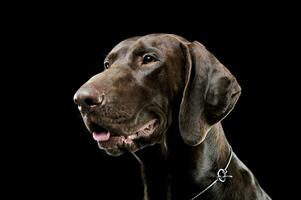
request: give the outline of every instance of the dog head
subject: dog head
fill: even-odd
[[[111,155],[117,156],[126,151],[134,152],[145,147],[161,142],[164,134],[171,123],[172,109],[175,97],[182,95],[182,101],[179,107],[179,126],[183,141],[189,145],[196,145],[202,142],[212,126],[224,118],[233,108],[240,94],[240,87],[236,80],[224,66],[198,42],[191,43],[179,36],[168,34],[152,34],[141,37],[135,37],[123,41],[113,48],[104,61],[104,71],[94,76],[83,85],[74,95],[74,101],[78,106],[87,129],[91,132],[99,147]]]

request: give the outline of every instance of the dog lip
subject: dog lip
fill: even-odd
[[[99,133],[99,138],[98,137],[93,138],[99,139],[97,141],[100,142],[105,142],[110,141],[110,139],[118,138],[124,140],[124,141],[137,139],[144,136],[148,136],[152,134],[155,130],[157,127],[156,125],[158,121],[157,119],[152,119],[143,125],[135,131],[132,132],[127,135],[116,134],[112,134],[109,130],[107,133]],[[97,136],[95,132],[93,132],[93,137],[94,137],[94,133],[96,137]]]
[[[149,121],[141,127],[136,131],[130,135],[126,137],[129,139],[134,140],[132,139],[137,139],[144,136],[145,137],[150,135],[154,132],[157,127],[156,128],[156,124],[158,121],[157,119],[153,119]]]
[[[149,121],[136,131],[137,132],[141,131],[149,127],[150,126],[155,124],[158,120],[157,119],[153,119]]]

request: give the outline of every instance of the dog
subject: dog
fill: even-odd
[[[186,200],[193,199],[238,200],[264,200],[271,199],[260,186],[252,173],[239,159],[232,150],[225,136],[221,122],[233,109],[241,93],[241,88],[234,76],[199,42],[190,42],[179,36],[171,34],[152,34],[144,36],[129,38],[116,45],[104,60],[104,71],[94,76],[78,89],[74,96],[74,100],[78,107],[85,125],[100,148],[110,155],[119,156],[126,152],[132,153],[140,163],[144,182],[144,200]]]

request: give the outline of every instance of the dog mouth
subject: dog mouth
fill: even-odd
[[[158,121],[157,119],[152,119],[135,131],[125,136],[126,135],[119,135],[119,136],[113,133],[113,135],[110,131],[110,130],[104,128],[104,127],[97,124],[93,122],[91,124],[91,128],[88,128],[91,130],[93,137],[93,139],[99,142],[104,142],[109,140],[113,137],[124,137],[124,138],[133,140],[138,139],[142,137],[147,137],[151,135],[157,127]]]
[[[94,140],[98,142],[98,146],[109,154],[112,155],[119,155],[125,150],[132,152],[134,152],[141,148],[142,146],[139,141],[144,144],[148,142],[145,142],[151,138],[154,134],[156,130],[159,126],[159,119],[151,119],[138,128],[133,131],[128,132],[122,131],[118,135],[115,130],[111,129],[107,129],[104,127],[94,122],[91,122],[88,129],[92,134]]]

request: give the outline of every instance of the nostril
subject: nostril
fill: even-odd
[[[100,103],[96,100],[98,99],[95,99],[88,97],[84,100],[84,104],[90,107],[94,106],[98,104]]]
[[[79,96],[78,98],[78,93],[75,93],[74,97],[73,95],[73,100],[76,105],[79,105],[79,98],[78,100]]]

